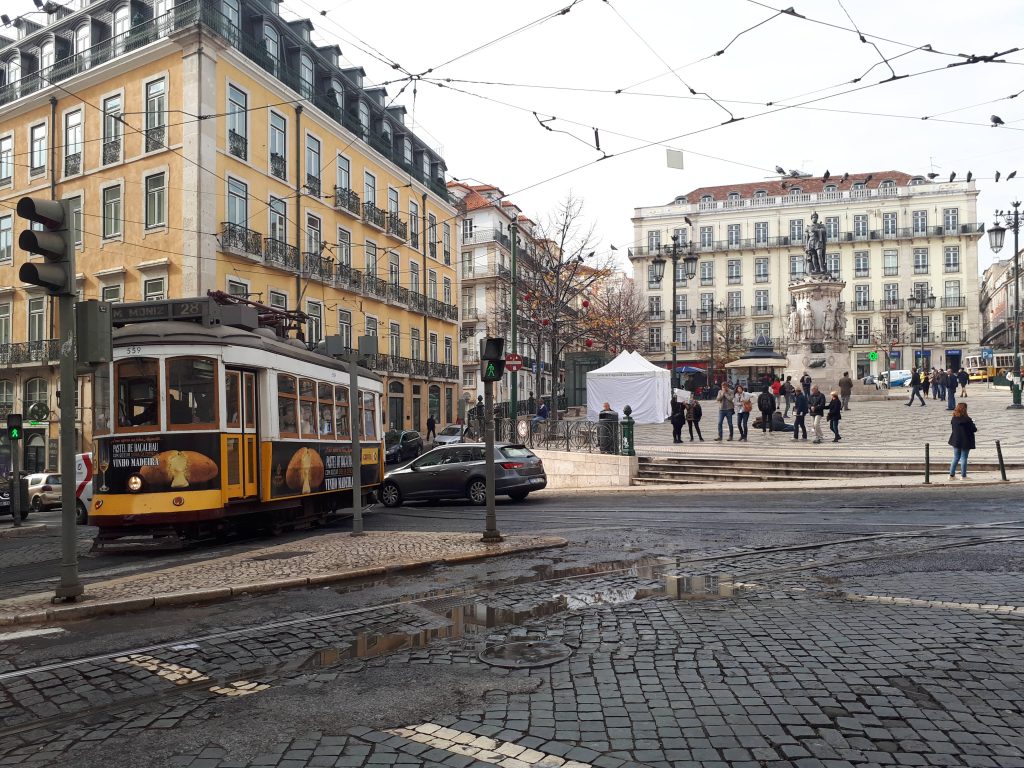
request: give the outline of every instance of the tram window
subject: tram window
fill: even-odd
[[[349,416],[349,391],[347,387],[339,386],[335,388],[335,409],[337,429],[337,436],[341,439],[350,439],[351,435]]]
[[[361,392],[361,401],[360,408],[362,420],[362,432],[361,437],[374,440],[377,436],[376,408],[375,395],[370,392]]]
[[[333,438],[335,433],[333,387],[329,384],[319,383],[317,386],[318,391],[319,413],[319,423],[321,436],[325,438]]]
[[[156,427],[158,423],[158,364],[155,359],[145,358],[134,358],[119,362],[116,366],[117,386],[116,398],[117,408],[117,431],[128,431],[137,427]]]
[[[246,372],[243,377],[244,397],[244,420],[246,429],[255,429],[256,417],[255,374]]]
[[[215,428],[218,422],[216,397],[217,365],[215,359],[200,357],[171,358],[167,362],[167,379],[168,423],[171,429],[192,428]]]
[[[103,365],[96,367],[93,379],[93,431],[94,435],[108,434],[111,428],[110,407],[110,367]]]
[[[280,425],[280,432],[282,437],[298,437],[298,432],[297,418],[296,381],[295,377],[284,374],[278,374],[278,406]]]
[[[236,371],[230,371],[226,373],[225,384],[226,409],[227,413],[227,428],[239,428],[241,424],[240,407],[240,374]]]
[[[309,379],[299,379],[300,405],[300,420],[302,437],[316,437],[318,432],[317,428],[316,387],[315,382]]]

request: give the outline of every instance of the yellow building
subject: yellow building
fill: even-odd
[[[372,367],[387,378],[387,426],[422,428],[430,411],[446,422],[454,418],[459,385],[457,279],[450,248],[457,221],[444,182],[445,160],[404,125],[404,108],[393,105],[383,88],[364,87],[361,68],[341,68],[339,47],[319,47],[310,42],[311,22],[283,20],[272,0],[154,0],[150,3],[86,2],[46,6],[54,12],[16,19],[17,40],[0,38],[0,367],[0,411],[26,410],[32,402],[47,402],[54,422],[26,429],[25,467],[56,467],[56,301],[17,279],[18,268],[28,256],[16,248],[17,234],[27,225],[13,214],[16,200],[25,195],[75,200],[79,216],[77,267],[80,298],[130,302],[201,295],[212,289],[243,295],[276,308],[297,309],[308,314],[307,341],[339,333],[348,345],[364,332],[381,338]],[[83,392],[80,447],[89,448],[89,408]]]

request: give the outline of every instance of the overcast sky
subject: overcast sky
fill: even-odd
[[[1024,99],[1005,99],[1024,88],[1024,53],[1007,54],[1005,62],[946,67],[965,59],[912,49],[927,45],[945,53],[987,55],[1024,45],[1021,5],[1010,0],[842,0],[849,17],[838,0],[794,0],[796,13],[843,29],[776,12],[788,4],[745,0],[549,0],[522,0],[512,3],[447,0],[284,0],[282,14],[312,18],[317,42],[339,43],[346,60],[364,67],[371,84],[425,73],[415,89],[402,81],[387,87],[409,111],[423,137],[443,150],[451,176],[497,185],[532,218],[544,218],[569,191],[583,199],[604,251],[613,243],[624,253],[633,238],[630,220],[635,206],[663,204],[696,187],[758,180],[770,176],[776,165],[817,174],[897,169],[911,173],[973,173],[981,190],[977,218],[990,225],[993,213],[1024,193]],[[685,150],[685,170],[666,168],[665,145]],[[566,7],[572,9],[472,53],[478,47]],[[993,184],[994,172],[1018,169],[1019,179]],[[978,250],[981,269],[993,260],[985,237]],[[937,70],[865,89],[893,75],[910,75]],[[991,114],[999,115],[1007,125],[989,128]],[[594,148],[594,127],[607,160]],[[400,65],[399,71],[358,48]],[[18,10],[32,9],[30,0],[16,0]],[[766,112],[812,100],[806,107]],[[532,111],[550,127],[573,135],[545,130]],[[731,114],[743,120],[724,126]],[[854,25],[870,43],[860,43]],[[450,78],[444,89],[433,82]]]

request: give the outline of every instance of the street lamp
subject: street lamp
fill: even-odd
[[[930,291],[927,297],[922,294],[914,293],[909,300],[910,310],[907,315],[908,320],[912,321],[914,317],[913,309],[918,309],[919,322],[916,330],[920,343],[920,356],[917,368],[923,368],[925,362],[924,347],[925,335],[922,331],[924,310],[926,307],[930,310],[935,308],[936,302],[936,297]]]
[[[1020,332],[1020,280],[1019,261],[1020,201],[1012,202],[1013,212],[996,211],[996,222],[988,231],[990,247],[993,252],[997,253],[1003,248],[1006,229],[998,223],[1001,216],[1014,235],[1014,270],[1013,274],[1014,290],[1014,311],[1013,318],[1014,332],[1013,361],[1012,404],[1007,408],[1018,409],[1022,408],[1021,395]]]
[[[672,241],[671,258],[673,268],[672,275],[671,328],[671,380],[674,388],[677,381],[677,289],[678,285],[679,237],[676,233],[671,236]],[[698,259],[691,240],[686,243],[686,252],[683,257],[685,276],[687,280],[693,279],[696,275]],[[665,272],[665,259],[661,257],[659,248],[659,252],[652,261],[653,269],[653,276],[656,282],[660,284]]]

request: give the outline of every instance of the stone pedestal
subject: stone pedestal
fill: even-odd
[[[831,390],[835,390],[843,373],[849,370],[849,350],[846,332],[845,308],[840,299],[845,283],[826,276],[809,278],[789,286],[793,307],[788,320],[786,353],[788,364],[785,374],[791,376],[795,386],[799,386],[798,381],[805,371],[811,376],[812,380],[826,396]]]

